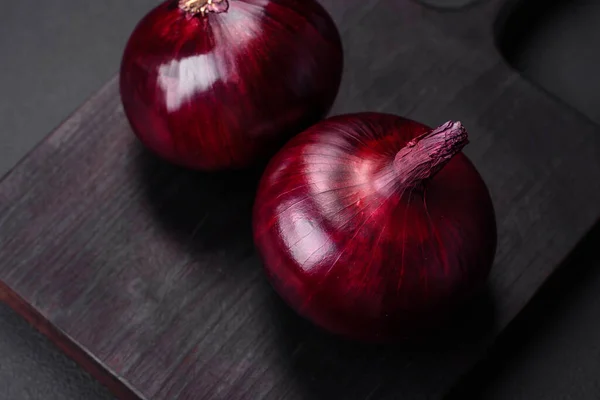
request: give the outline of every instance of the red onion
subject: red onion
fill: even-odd
[[[333,20],[315,0],[181,0],[164,2],[142,19],[132,34],[123,56],[120,79],[122,100],[125,112],[136,134],[147,147],[170,162],[191,168],[209,170],[242,168],[273,154],[287,139],[321,119],[329,110],[337,94],[341,79],[343,60],[341,41]]]
[[[468,142],[466,131],[459,122],[449,122],[433,130],[417,122],[386,114],[364,113],[334,117],[315,125],[291,140],[271,161],[261,181],[254,209],[254,237],[269,279],[278,293],[300,314],[330,332],[350,338],[371,341],[387,341],[423,333],[444,321],[447,316],[483,286],[494,259],[496,244],[496,224],[492,202],[484,181],[461,150]]]

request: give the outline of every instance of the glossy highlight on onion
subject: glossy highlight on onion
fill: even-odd
[[[343,55],[340,37],[333,21],[316,0],[180,0],[164,2],[143,18],[132,33],[123,56],[120,75],[120,90],[125,113],[134,131],[144,145],[161,157],[175,164],[198,170],[218,170],[243,168],[268,158],[291,137],[321,119],[330,109],[339,89],[343,66]]]
[[[444,323],[456,309],[483,287],[494,259],[497,239],[494,209],[487,187],[474,166],[461,151],[468,142],[466,129],[459,122],[449,122],[435,129],[414,121],[388,114],[363,113],[335,117],[325,120],[292,139],[271,161],[261,181],[254,209],[254,238],[270,282],[287,303],[301,315],[331,333],[358,340],[382,342],[408,338],[428,332]]]

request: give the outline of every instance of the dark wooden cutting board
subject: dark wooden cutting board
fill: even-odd
[[[346,54],[345,78],[333,114],[369,110],[392,112],[435,126],[449,119],[461,120],[471,132],[471,142],[466,151],[489,185],[497,212],[500,243],[487,294],[476,302],[449,328],[425,343],[387,347],[358,345],[337,340],[319,332],[284,306],[264,279],[250,234],[250,210],[260,169],[243,173],[207,174],[188,172],[165,164],[144,151],[131,133],[121,108],[116,80],[112,80],[6,176],[0,185],[0,300],[6,301],[122,398],[173,399],[424,399],[441,397],[478,359],[600,216],[600,129],[573,110],[524,79],[506,63],[495,47],[495,33],[512,6],[505,0],[482,0],[462,9],[450,11],[430,6],[440,1],[376,0],[323,0],[342,32]]]

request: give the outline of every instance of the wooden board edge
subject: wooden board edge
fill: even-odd
[[[147,400],[144,396],[124,381],[100,361],[87,351],[67,334],[55,326],[49,321],[37,310],[32,306],[26,303],[21,297],[2,281],[0,279],[0,301],[6,304],[13,310],[22,317],[33,327],[46,337],[50,339],[63,353],[73,360],[96,379],[120,400]]]
[[[98,89],[96,90],[89,96],[77,107],[71,112],[57,125],[52,129],[28,151],[10,168],[3,174],[0,174],[0,184],[34,154],[38,152],[54,135],[60,134],[62,131],[64,126],[71,121],[73,117],[81,113],[85,108],[90,106],[97,99],[106,94],[112,89],[113,85],[118,84],[119,75],[118,73],[114,75]]]

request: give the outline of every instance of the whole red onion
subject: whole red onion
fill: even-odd
[[[330,109],[339,88],[343,65],[342,47],[338,32],[328,13],[314,0],[180,0],[166,1],[143,18],[131,35],[123,56],[120,78],[121,95],[125,112],[136,134],[147,147],[170,162],[195,169],[213,170],[245,167],[272,154],[289,138],[322,118]]]
[[[271,161],[261,181],[254,209],[254,237],[270,281],[279,294],[300,314],[329,331],[349,338],[372,341],[383,341],[416,335],[439,324],[456,308],[483,286],[495,256],[496,228],[493,206],[486,185],[474,167],[461,150],[468,142],[466,131],[459,122],[449,122],[434,130],[417,122],[386,114],[364,113],[334,117],[319,123],[291,140]]]

